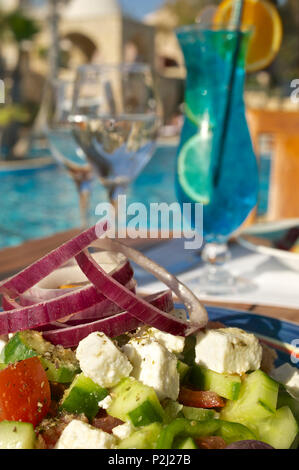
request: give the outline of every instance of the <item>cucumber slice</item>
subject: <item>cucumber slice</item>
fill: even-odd
[[[35,356],[39,357],[46,372],[49,381],[61,383],[71,383],[75,375],[80,371],[79,362],[77,361],[75,353],[71,349],[66,349],[61,346],[55,346],[43,339],[42,334],[35,331],[23,331],[15,334],[5,346],[2,353],[3,361],[5,364],[9,364],[24,360]]]
[[[135,432],[130,436],[122,441],[118,446],[118,449],[155,449],[157,441],[163,427],[158,423],[153,423],[150,425],[146,426]]]
[[[2,353],[3,361],[6,364],[10,364],[33,357],[38,356],[42,356],[49,355],[50,357],[53,352],[54,348],[52,344],[44,340],[41,333],[34,331],[24,331],[14,334],[9,341],[5,346]]]
[[[292,445],[296,438],[298,434],[298,426],[297,422],[288,406],[285,406],[279,409],[278,409],[274,416],[270,417],[259,423],[258,428],[258,438],[263,441],[269,444],[273,447],[277,449],[289,449]]]
[[[183,408],[183,405],[182,405],[176,401],[174,401],[170,399],[167,399],[162,402],[162,405],[164,409],[164,424],[168,424],[180,415]]]
[[[72,363],[65,363],[63,358],[61,361],[58,354],[55,359],[49,360],[43,357],[40,357],[41,362],[46,372],[49,381],[58,383],[67,384],[71,383],[74,377],[80,372],[80,368]],[[55,363],[52,361],[55,360]]]
[[[182,412],[185,418],[189,419],[190,420],[195,420],[202,421],[216,418],[217,414],[214,410],[208,409],[198,408],[183,406]]]
[[[288,406],[291,410],[294,416],[298,423],[299,423],[299,400],[296,399],[292,397],[284,387],[281,387],[279,391],[278,398],[277,407],[278,409],[284,406]]]
[[[110,415],[123,421],[131,421],[133,425],[137,427],[149,425],[154,422],[163,422],[164,416],[164,411],[159,401],[155,391],[150,387],[132,378],[124,378],[117,386],[113,388],[111,394],[112,398],[112,402],[107,411]]]
[[[190,366],[183,362],[179,360],[178,360],[177,364],[177,368],[180,378],[180,382],[182,383],[185,381],[190,370]]]
[[[65,392],[60,405],[60,408],[70,413],[77,414],[83,413],[90,420],[95,417],[99,409],[98,402],[104,399],[108,395],[108,391],[95,383],[83,374],[80,374],[75,378],[70,387]]]
[[[12,421],[2,421],[0,424],[0,449],[34,449],[35,447],[36,436],[34,430],[33,425],[29,423],[18,422]]]
[[[201,366],[194,365],[191,370],[189,379],[190,383],[198,387],[202,390],[211,391],[215,392],[222,397],[231,400],[237,400],[240,392],[241,384],[241,378],[237,375],[221,374],[213,371]]]
[[[174,442],[173,449],[177,449],[188,450],[198,449],[197,445],[196,445],[194,440],[190,437],[186,437],[188,438],[179,439],[179,440]]]
[[[299,449],[299,433],[298,433],[290,448],[291,449],[295,449],[295,450]],[[298,420],[297,423],[298,425]]]
[[[221,412],[220,417],[223,420],[244,424],[254,432],[259,421],[268,417],[274,414],[276,409],[278,394],[279,384],[260,370],[258,370],[246,376],[242,383],[239,398],[234,401],[228,401],[226,405]]]

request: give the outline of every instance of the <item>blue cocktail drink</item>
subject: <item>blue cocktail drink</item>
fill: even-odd
[[[185,59],[187,74],[185,98],[185,119],[179,147],[177,165],[177,193],[180,203],[191,202],[203,203],[203,232],[206,243],[205,259],[216,263],[219,252],[222,261],[226,252],[225,245],[230,235],[239,228],[256,204],[258,189],[258,172],[256,159],[253,150],[245,115],[245,107],[243,98],[246,54],[250,33],[224,29],[206,28],[199,25],[179,29],[177,34]],[[233,279],[225,272],[214,268],[207,273],[213,286],[210,291],[214,293],[225,292],[233,286]],[[233,64],[236,48],[238,48],[238,61]],[[226,109],[229,99],[229,115]],[[234,79],[231,83],[232,70],[234,74]]]

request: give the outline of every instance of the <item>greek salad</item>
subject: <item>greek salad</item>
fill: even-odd
[[[297,448],[299,444],[299,371],[287,363],[275,369],[276,352],[262,344],[256,336],[241,329],[210,321],[204,308],[190,290],[164,269],[135,250],[103,236],[108,228],[104,223],[86,231],[16,275],[0,283],[3,310],[0,314],[0,333],[3,343],[0,359],[0,449],[279,449]],[[146,297],[137,294],[131,260],[148,270],[168,286],[168,290]],[[175,308],[173,293],[185,308]]]

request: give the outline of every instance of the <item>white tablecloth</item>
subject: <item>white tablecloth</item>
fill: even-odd
[[[276,259],[249,251],[235,243],[231,248],[232,258],[227,264],[227,269],[233,274],[249,280],[254,284],[254,288],[245,292],[227,295],[215,296],[199,295],[200,299],[205,300],[234,303],[254,304],[267,305],[290,308],[299,308],[299,272],[292,271],[280,263]],[[173,240],[154,247],[146,251],[147,255],[164,266],[186,284],[190,286],[190,281],[194,282],[198,275],[202,273],[203,265],[199,255],[192,251],[184,249],[183,241],[179,240]],[[137,279],[142,291],[149,292],[160,290],[164,288],[163,284],[157,282],[137,269],[136,271]]]

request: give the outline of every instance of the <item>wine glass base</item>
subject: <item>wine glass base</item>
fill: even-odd
[[[255,290],[256,286],[253,282],[245,278],[234,276],[227,271],[222,269],[212,269],[209,267],[204,270],[202,274],[190,282],[189,286],[195,294],[199,295],[232,295],[240,293],[247,293]]]

